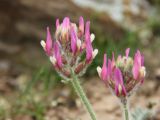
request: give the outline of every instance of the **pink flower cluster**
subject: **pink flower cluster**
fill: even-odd
[[[73,69],[75,73],[79,75],[83,73],[86,68],[92,61],[95,57],[97,55],[98,51],[97,49],[93,50],[92,43],[95,37],[94,34],[90,34],[90,21],[87,21],[85,24],[83,17],[80,17],[79,19],[79,23],[78,27],[75,23],[72,23],[68,17],[66,17],[62,20],[64,21],[60,24],[59,19],[56,20],[56,30],[54,34],[54,40],[51,36],[50,30],[48,26],[47,29],[47,36],[46,41],[41,40],[41,44],[44,50],[48,56],[49,56],[52,63],[57,72],[65,78],[69,78],[71,73],[70,72],[70,68],[72,68]],[[83,54],[85,54],[85,59],[81,59]]]
[[[124,98],[124,97],[129,96],[136,87],[143,83],[146,71],[145,72],[144,62],[144,58],[141,54],[139,50],[138,49],[134,56],[134,59],[130,58],[129,55],[130,48],[126,49],[126,55],[124,56],[119,55],[117,59],[115,60],[114,54],[113,52],[112,59],[108,59],[106,58],[106,54],[104,54],[104,59],[102,69],[101,67],[97,67],[97,70],[100,77],[104,82],[105,84],[109,85],[109,86],[116,95],[116,96]]]

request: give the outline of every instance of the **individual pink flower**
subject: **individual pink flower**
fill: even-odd
[[[65,39],[63,40],[68,41],[69,37],[70,23],[70,19],[67,17],[65,17],[63,21],[61,26],[62,28],[61,27],[62,31],[61,33],[62,35],[62,40]]]
[[[122,73],[120,69],[119,68],[115,68],[114,73],[115,87],[115,92],[117,96],[120,96],[122,94],[124,97],[126,94],[126,90],[124,84]]]
[[[88,63],[92,60],[93,56],[93,50],[91,42],[90,31],[90,22],[88,21],[86,22],[85,31],[85,37],[86,51],[86,62]]]
[[[111,80],[112,78],[112,73],[114,68],[113,64],[114,66],[113,60],[112,62],[109,58],[108,62],[107,73],[107,80]]]
[[[71,49],[74,54],[76,53],[77,49],[77,42],[78,38],[76,32],[72,26],[71,31]]]
[[[59,20],[60,19],[56,19],[56,28],[57,30],[60,25]]]
[[[93,49],[91,44],[90,43],[86,43],[86,61],[88,64],[91,60],[92,62],[93,54]]]
[[[52,39],[50,33],[49,28],[47,28],[47,38],[46,42],[42,40],[41,43],[41,44],[44,49],[46,53],[50,58],[50,60],[58,73],[60,73],[61,77],[66,78],[70,78],[71,72],[72,71],[68,68],[72,68],[77,75],[82,75],[88,66],[90,64],[91,64],[96,55],[97,55],[98,51],[97,49],[93,50],[92,43],[95,37],[94,34],[90,34],[90,23],[88,20],[85,24],[83,17],[80,17],[79,19],[79,23],[78,27],[75,23],[71,22],[69,17],[65,17],[62,22],[61,24],[58,18],[56,21],[56,30],[54,36],[54,42]],[[81,54],[86,54],[86,57],[83,59],[79,58],[83,55]],[[83,25],[86,24],[85,26]]]
[[[84,33],[84,20],[82,16],[79,18],[79,25],[80,35],[83,35]]]
[[[50,32],[49,27],[47,27],[47,33],[46,42],[42,41],[41,40],[41,44],[47,55],[51,55],[52,51],[52,40]]]
[[[114,59],[114,54],[113,52],[112,59],[106,59],[106,54],[104,54],[104,59],[102,69],[101,67],[97,67],[97,70],[100,77],[105,83],[107,85],[114,91],[115,95],[121,98],[125,97],[130,95],[135,88],[143,83],[145,76],[144,58],[141,54],[139,50],[135,53],[134,60],[129,56],[129,52],[130,50],[128,47],[126,50],[126,55],[122,57],[121,55],[118,55],[117,60]]]
[[[63,67],[62,66],[62,60],[60,52],[60,47],[57,41],[54,43],[53,50],[54,50],[54,54],[56,61],[56,66],[59,68]]]
[[[90,21],[87,21],[85,27],[85,42],[87,43],[91,43],[90,32]]]
[[[127,48],[126,51],[126,58],[128,58],[130,50],[130,48]]]
[[[66,31],[64,32],[67,33],[70,27],[70,21],[69,17],[65,17],[63,20],[62,24],[62,28],[64,31],[62,32]]]
[[[104,81],[107,80],[108,75],[106,74],[108,73],[107,69],[106,65],[107,67],[107,60],[106,62],[107,57],[106,59],[106,54],[104,54],[104,59],[102,68],[101,75],[100,75],[102,80]]]
[[[138,50],[135,55],[134,57],[134,61],[133,65],[134,63],[132,70],[133,75],[134,79],[139,81],[140,80],[143,84],[145,74],[144,59],[144,58],[141,54],[139,50]]]

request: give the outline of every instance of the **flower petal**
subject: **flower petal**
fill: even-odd
[[[88,63],[92,60],[92,56],[93,50],[91,43],[88,43],[87,41],[86,46],[86,60]]]
[[[70,25],[70,21],[69,17],[65,17],[63,20],[63,21],[62,25],[64,29],[68,29],[68,28]]]
[[[86,22],[85,31],[85,42],[87,43],[91,43],[90,32],[90,21],[88,21]]]
[[[58,47],[60,47],[57,41],[56,43],[55,41],[54,46],[54,55],[56,59],[57,63],[57,65],[59,68],[62,67],[62,60],[60,52],[60,48]]]
[[[121,70],[119,68],[115,68],[114,73],[114,75],[115,81],[119,84],[123,85],[123,79]]]
[[[78,38],[76,33],[73,27],[71,29],[71,49],[74,54],[76,53],[77,49],[77,40]]]
[[[59,19],[56,19],[56,29],[59,27],[60,23],[59,24]]]
[[[130,48],[127,48],[126,51],[126,58],[128,58],[130,50]]]
[[[112,74],[112,62],[109,58],[108,63],[107,69],[108,75],[109,76],[107,76],[109,80],[111,80]],[[113,78],[112,80],[114,80]]]
[[[111,69],[114,69],[115,65],[115,61],[114,52],[112,52],[112,58],[111,65]]]
[[[90,36],[90,22],[88,21],[86,22],[85,33],[85,37],[86,51],[86,58],[87,62],[90,62],[92,59],[92,54],[93,50]]]
[[[52,44],[52,40],[50,32],[49,27],[47,27],[47,36],[45,49],[47,54],[50,55],[51,55]]]
[[[103,63],[101,74],[101,79],[105,81],[106,79],[107,81],[107,59],[106,61],[107,57],[106,59],[106,54],[104,54],[104,58]]]
[[[84,20],[82,16],[79,18],[79,29],[81,32],[82,35],[84,32]]]
[[[136,81],[138,79],[139,73],[141,66],[141,60],[142,62],[141,57],[140,51],[138,51],[135,53],[133,66],[132,71],[133,76]]]
[[[122,94],[125,96],[126,94],[126,90],[124,86],[122,74],[121,70],[118,68],[117,67],[114,71],[115,85],[115,92],[118,97],[121,93]]]

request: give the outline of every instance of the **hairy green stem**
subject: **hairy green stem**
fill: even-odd
[[[82,102],[86,108],[89,113],[92,120],[97,120],[96,117],[96,116],[91,105],[84,92],[76,75],[74,73],[72,69],[72,77],[73,79],[71,81],[72,85],[74,88],[74,89],[80,98]]]
[[[129,112],[127,104],[127,99],[123,104],[124,112],[125,116],[125,120],[129,120]]]

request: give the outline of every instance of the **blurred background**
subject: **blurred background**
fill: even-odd
[[[40,40],[46,38],[46,27],[50,26],[52,32],[55,32],[55,22],[56,18],[60,18],[61,22],[65,16],[69,16],[73,22],[78,22],[79,16],[84,16],[85,20],[91,20],[91,32],[95,33],[94,48],[99,48],[99,53],[93,63],[89,68],[85,76],[80,79],[88,96],[100,120],[120,120],[122,116],[117,98],[112,95],[99,79],[96,71],[96,67],[102,64],[103,53],[105,52],[110,56],[113,50],[117,56],[118,52],[123,54],[125,49],[130,46],[131,50],[131,56],[139,48],[145,56],[145,64],[147,68],[147,76],[144,84],[138,92],[131,98],[130,105],[132,111],[135,111],[135,108],[139,107],[143,111],[150,111],[154,112],[153,120],[160,120],[160,0],[0,0],[0,120],[80,120],[89,120],[89,116],[85,111],[70,85],[61,84],[61,78],[59,78],[45,54],[40,45]],[[148,118],[147,120],[152,120]]]

